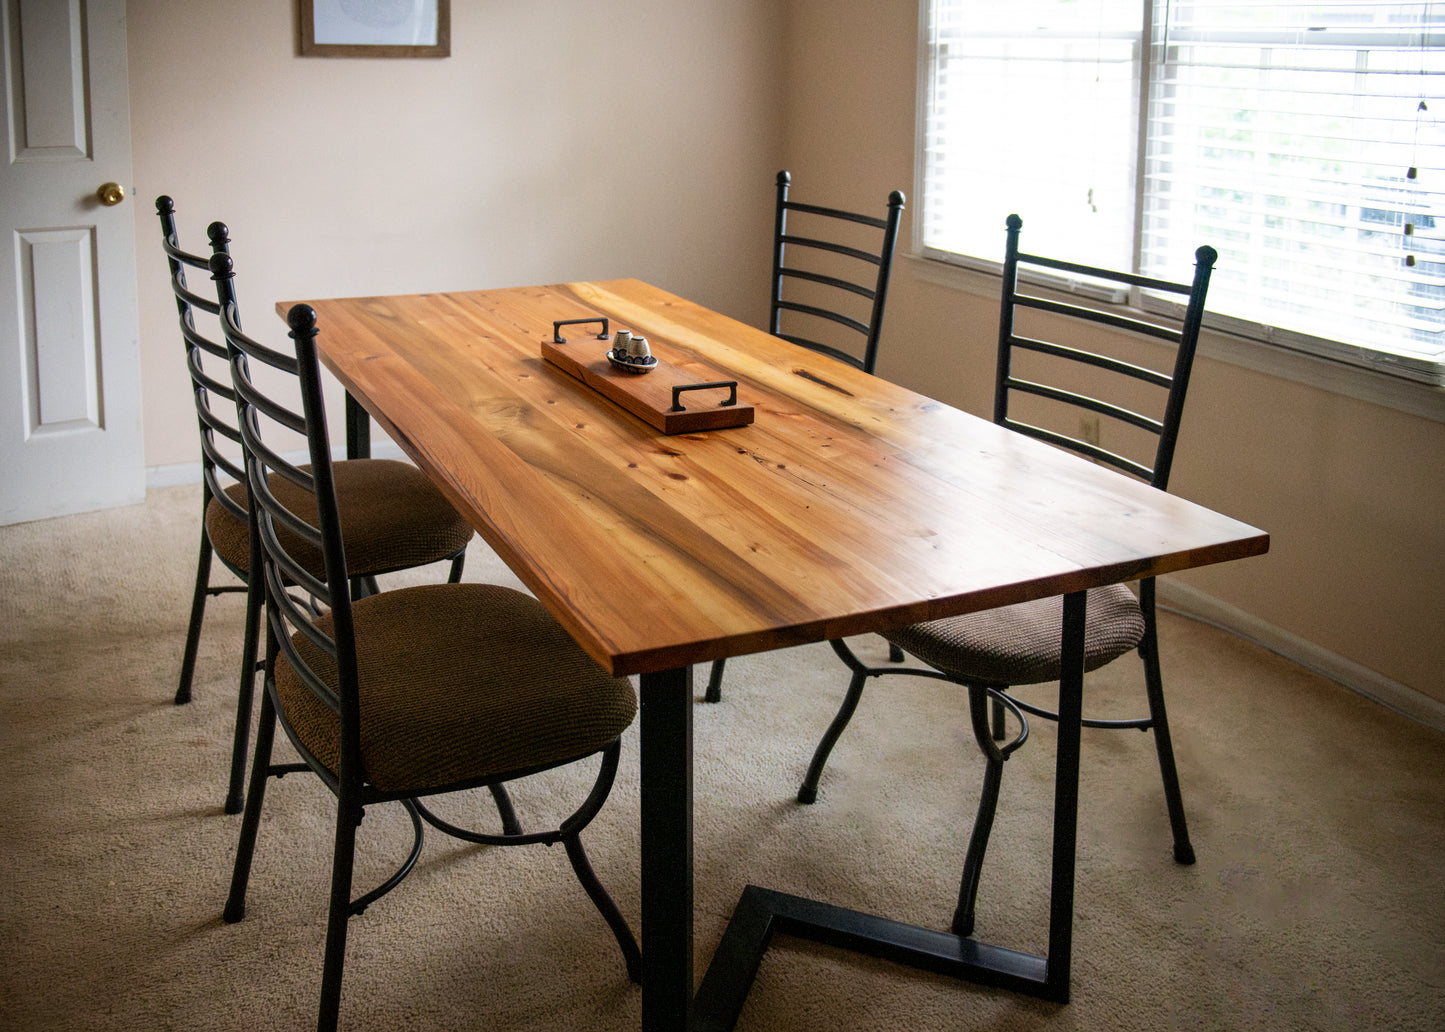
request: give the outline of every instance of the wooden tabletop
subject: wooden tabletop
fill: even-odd
[[[431,475],[487,542],[598,662],[616,674],[648,672],[931,619],[1264,553],[1269,537],[1251,527],[811,352],[634,279],[497,290],[315,301],[322,360],[416,463]],[[752,425],[669,437],[541,358],[554,321],[592,316],[647,337],[660,362],[705,367],[739,381],[739,401],[756,407]]]

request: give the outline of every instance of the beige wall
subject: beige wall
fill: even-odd
[[[1265,557],[1171,577],[1271,625],[1284,639],[1294,635],[1438,702],[1445,702],[1445,475],[1445,425],[1203,356],[1197,364],[1171,487],[1175,492],[1270,531],[1273,548]],[[912,195],[918,24],[918,0],[796,0],[789,4],[789,49],[783,159],[799,182],[842,203],[877,204],[895,186]],[[981,415],[989,412],[997,317],[997,299],[939,285],[907,259],[896,270],[878,366],[881,375]],[[1218,343],[1206,339],[1201,354],[1208,356]],[[913,246],[907,230],[900,249]],[[1001,250],[1005,215],[999,212]],[[995,95],[978,103],[1005,103]]]
[[[296,0],[133,0],[127,4],[147,466],[196,462],[195,430],[153,207],[157,194],[171,194],[181,215],[182,246],[204,251],[207,222],[219,218],[230,225],[246,326],[257,335],[283,330],[271,307],[279,300],[636,276],[740,317],[756,319],[765,306],[773,176],[777,168],[781,17],[773,0],[468,0],[453,4],[450,59],[388,60],[297,58]]]
[[[188,240],[200,247],[205,222],[219,216],[231,225],[249,329],[266,333],[272,302],[299,297],[483,286],[635,275],[755,323],[763,318],[772,173],[790,167],[798,198],[880,209],[889,189],[913,193],[917,8],[915,0],[570,0],[454,3],[451,59],[397,61],[296,58],[293,0],[133,0],[128,6],[147,456],[149,466],[194,462],[194,430],[150,204],[159,192],[175,196]],[[1199,363],[1175,474],[1175,491],[1271,531],[1271,555],[1172,578],[1378,675],[1445,703],[1445,608],[1442,604],[1445,425],[1203,357]],[[879,370],[882,375],[982,415],[988,410],[996,305],[993,298],[938,285],[907,259],[897,268]]]

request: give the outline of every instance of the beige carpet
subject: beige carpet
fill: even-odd
[[[1445,737],[1221,632],[1169,615],[1162,620],[1164,661],[1185,796],[1199,864],[1174,865],[1150,737],[1137,733],[1085,732],[1072,1004],[1056,1006],[782,938],[768,954],[738,1028],[746,1030],[1441,1029],[1445,1021]],[[307,776],[272,784],[244,923],[220,921],[239,819],[221,814],[242,606],[235,596],[211,603],[191,706],[172,707],[198,532],[199,488],[154,490],[144,506],[0,529],[0,1029],[238,1030],[310,1028],[318,992],[330,843],[329,794]],[[734,661],[721,705],[696,708],[697,968],[699,979],[742,887],[750,882],[945,928],[981,774],[958,696],[944,685],[908,682],[874,688],[835,754],[817,806],[800,808],[791,797],[815,740],[836,706],[846,680],[826,645]],[[414,875],[352,924],[341,1022],[346,1029],[637,1029],[640,992],[626,981],[616,947],[557,849],[466,848],[434,834]],[[990,941],[1035,951],[1043,948],[1053,729],[1046,724],[1011,762],[981,897],[978,933]],[[596,868],[635,927],[638,913],[636,727],[611,802],[585,838]],[[358,886],[382,875],[405,848],[409,829],[398,811],[368,815]],[[1092,703],[1119,713],[1139,692],[1138,667],[1123,662],[1090,678]],[[565,775],[514,790],[524,822],[574,796],[581,779]],[[510,579],[478,541],[468,578]]]

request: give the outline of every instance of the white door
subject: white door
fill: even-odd
[[[0,167],[0,307],[0,525],[142,501],[144,489],[134,238],[124,0],[1,0],[8,151]],[[122,184],[127,196],[111,207],[101,202],[97,191],[105,183]]]

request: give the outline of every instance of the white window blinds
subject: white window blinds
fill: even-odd
[[[961,254],[1001,262],[1007,215],[1018,212],[1025,220],[1027,250],[1120,269],[1131,264],[1136,184],[1140,66],[1143,48],[1140,0],[1088,0],[1076,4],[1052,0],[935,0],[928,47],[929,95],[924,125],[923,245],[935,258]]]
[[[1155,8],[1152,81],[1148,107],[1141,264],[1161,275],[1198,241],[1210,241],[1222,254],[1211,290],[1211,309],[1252,322],[1344,345],[1334,353],[1412,372],[1429,372],[1445,355],[1445,226],[1441,223],[1445,168],[1439,118],[1445,111],[1438,75],[1445,67],[1433,4],[1196,0],[1176,1]]]
[[[1445,94],[1445,4],[1267,0],[1032,0],[1004,5],[981,0],[930,0],[922,204],[924,253],[998,259],[1004,217],[1014,210],[1025,218],[1026,249],[1187,280],[1196,246],[1208,242],[1221,252],[1208,303],[1215,320],[1248,335],[1428,382],[1445,383]]]

